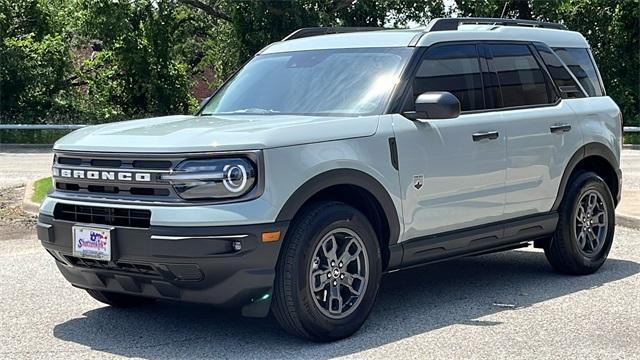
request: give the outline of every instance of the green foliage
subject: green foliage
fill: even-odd
[[[298,28],[316,26],[355,26],[402,27],[408,24],[426,24],[430,19],[448,15],[443,0],[302,0],[295,1],[174,0],[0,0],[0,123],[96,123],[149,116],[193,112],[201,96],[217,86],[265,45],[281,39]],[[608,92],[622,108],[626,125],[639,125],[640,51],[640,6],[638,0],[455,0],[458,16],[504,16],[564,22],[571,30],[580,31],[590,42]],[[47,141],[61,133],[0,131],[0,141]]]
[[[628,133],[624,135],[624,143],[627,144],[640,144],[640,133]]]
[[[0,62],[2,66],[0,70],[0,86],[4,91],[0,92],[0,101],[2,108],[33,113],[45,111],[52,107],[57,106],[59,92],[65,87],[64,76],[70,68],[69,49],[63,38],[58,35],[46,35],[38,40],[35,35],[31,33],[19,38],[5,38],[0,49]]]
[[[31,200],[36,203],[41,203],[53,187],[52,179],[51,177],[47,177],[38,180],[33,183],[33,192]]]
[[[189,112],[195,104],[189,93],[189,75],[186,64],[174,49],[179,40],[174,36],[178,24],[175,3],[149,0],[132,1],[84,0],[78,2],[80,27],[78,33],[82,38],[99,39],[99,43],[94,45],[105,48],[83,63],[83,73],[81,77],[87,82],[89,95],[103,101],[103,106],[112,106],[113,113],[132,114],[139,113],[168,114]]]
[[[54,10],[55,2],[37,1],[22,1],[0,0],[0,115],[4,118],[21,115],[28,116],[48,113],[51,109],[64,108],[68,96],[65,75],[72,70],[69,45],[62,34],[58,17]]]

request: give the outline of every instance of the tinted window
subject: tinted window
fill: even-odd
[[[485,108],[487,109],[500,108],[500,87],[496,73],[488,68],[488,63],[491,57],[489,51],[486,46],[480,45],[478,49],[480,57],[480,64],[483,76],[483,82],[485,98]]]
[[[585,97],[580,87],[558,57],[552,50],[545,46],[537,46],[536,46],[556,86],[560,89],[561,96],[564,98],[578,98]]]
[[[583,48],[556,48],[555,51],[562,60],[570,69],[581,84],[589,96],[599,96],[603,95],[602,88],[598,79],[597,72],[587,49]]]
[[[503,104],[504,107],[524,106],[529,105],[547,104],[553,101],[553,97],[550,96],[543,72],[527,45],[511,44],[492,44],[491,48],[494,70],[497,72],[500,85]]]
[[[414,102],[419,94],[430,91],[448,91],[459,99],[462,111],[479,110],[484,108],[484,100],[479,62],[475,45],[444,45],[429,49],[425,55],[416,74],[413,85]]]

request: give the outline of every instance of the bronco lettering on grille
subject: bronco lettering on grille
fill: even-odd
[[[65,169],[53,168],[53,174],[55,177],[68,178],[101,180],[127,182],[131,181],[140,182],[151,182],[152,178],[151,173],[141,172],[130,172],[110,171],[88,170]]]

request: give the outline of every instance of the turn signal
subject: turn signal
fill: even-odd
[[[279,240],[281,232],[279,231],[275,231],[271,232],[263,232],[262,235],[262,242],[274,242]]]

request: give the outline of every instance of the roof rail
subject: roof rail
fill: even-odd
[[[308,37],[321,35],[332,34],[346,33],[357,32],[372,31],[385,30],[385,28],[379,27],[310,27],[308,28],[302,28],[295,31],[290,34],[281,40],[284,41]]]
[[[568,30],[563,24],[555,23],[529,20],[515,19],[467,17],[469,18],[441,18],[435,19],[428,24],[427,31],[438,31],[457,30],[459,25],[468,24],[496,25],[509,26],[517,26],[563,30]]]

